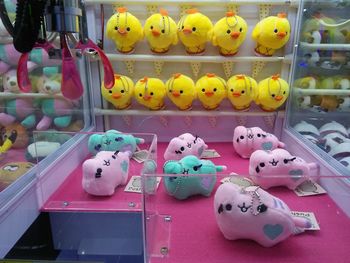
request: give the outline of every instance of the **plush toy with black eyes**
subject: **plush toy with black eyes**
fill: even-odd
[[[212,73],[208,73],[199,79],[196,83],[196,92],[199,100],[204,108],[208,110],[212,110],[218,108],[223,99],[226,98],[227,94],[226,81],[220,77],[219,77]]]
[[[281,48],[288,42],[290,35],[290,25],[285,13],[280,13],[276,16],[270,16],[265,18],[259,22],[255,27],[252,32],[252,37],[257,43],[257,47],[256,45],[255,51],[257,55],[268,56],[272,56],[276,50]]]
[[[160,9],[159,13],[154,14],[149,17],[145,22],[144,29],[144,34],[150,46],[151,51],[155,53],[164,53],[168,51],[171,45],[176,45],[178,41],[177,32],[177,25],[173,19],[169,16],[167,10],[163,9]]]
[[[257,127],[253,127],[249,128],[242,126],[237,126],[234,131],[233,138],[233,146],[237,154],[244,158],[249,158],[254,151],[259,150],[272,150],[278,148],[284,148],[285,144],[279,140],[275,135],[265,132],[261,128]]]
[[[126,76],[116,74],[114,75],[115,81],[115,83],[113,87],[109,89],[104,86],[104,82],[102,82],[101,89],[101,93],[104,98],[105,99],[112,104],[115,108],[120,110],[128,108],[131,104],[132,99],[134,92],[134,84],[132,80]]]
[[[211,20],[206,16],[202,14],[195,9],[188,9],[184,15],[183,15],[178,23],[178,37],[185,47],[188,54],[194,55],[198,55],[203,54],[205,50],[206,42],[211,40],[212,27],[213,27]]]
[[[249,163],[249,173],[253,182],[265,189],[276,186],[284,186],[294,190],[298,186],[311,178],[315,175],[317,175],[317,163],[308,163],[300,157],[294,156],[284,149],[276,149],[271,151],[257,150],[251,155]]]
[[[88,146],[89,152],[95,155],[96,154],[101,151],[113,151],[128,152],[130,157],[131,157],[136,150],[138,144],[144,143],[144,139],[136,137],[130,134],[125,134],[115,130],[109,130],[104,133],[100,134],[94,134],[90,136],[88,142]]]
[[[140,22],[137,18],[127,11],[126,7],[118,7],[116,13],[111,16],[107,22],[106,29],[107,27],[106,33],[108,38],[114,41],[115,44],[118,51],[122,53],[133,53],[136,43],[143,39],[143,30],[142,26]]]
[[[248,27],[246,21],[241,17],[230,11],[231,12],[227,12],[225,17],[221,19],[214,25],[213,29],[212,38],[212,42],[214,46],[219,46],[220,54],[224,56],[232,56],[237,53],[239,48],[242,44],[246,37]]]
[[[115,188],[119,185],[125,185],[127,181],[128,177],[129,165],[129,154],[126,152],[122,152],[100,151],[95,157],[91,159],[85,160],[82,166],[83,175],[82,180],[82,186],[84,190],[88,193],[92,195],[101,196],[109,196],[114,194]]]
[[[280,107],[285,102],[288,97],[289,93],[289,84],[284,80],[277,74],[270,77],[260,81],[258,84],[258,94],[255,100],[256,104],[260,106],[264,111],[274,111]]]
[[[290,209],[285,202],[263,190],[258,186],[250,186],[242,188],[230,182],[219,185],[214,197],[214,211],[217,223],[220,230],[226,239],[230,240],[249,239],[254,241],[265,247],[271,247],[293,235],[301,233],[312,226],[311,222],[307,219],[302,217],[293,216]]]
[[[137,102],[151,110],[159,110],[163,108],[164,108],[164,99],[166,95],[166,88],[164,83],[160,79],[156,78],[152,78],[144,77],[145,78],[139,80],[135,85],[134,90],[134,96],[137,101]]]
[[[218,166],[208,160],[201,160],[196,157],[197,156],[189,155],[178,161],[174,160],[170,160],[165,163],[163,167],[164,174],[173,174],[177,176],[170,176],[164,177],[164,183],[167,193],[177,199],[182,200],[186,199],[191,196],[196,195],[210,196],[216,182],[216,178],[215,174],[220,171],[226,170],[226,166]],[[202,176],[195,176],[199,174],[202,174]],[[215,175],[207,175],[209,174],[213,174]]]
[[[170,100],[181,110],[187,110],[191,109],[193,100],[196,98],[196,94],[195,85],[194,81],[189,77],[185,75],[180,73],[176,73],[175,75],[166,82],[167,95]]]
[[[188,133],[184,133],[177,137],[174,137],[169,143],[164,153],[164,159],[167,160],[179,160],[188,155],[193,155],[199,158],[200,158],[205,149],[209,148],[208,147],[202,139],[196,135],[196,136],[191,135],[193,134]]]
[[[254,79],[248,76],[244,75],[233,75],[227,82],[227,90],[228,88],[227,96],[234,108],[241,111],[248,110],[252,101],[254,101],[257,96],[258,89],[257,83]]]

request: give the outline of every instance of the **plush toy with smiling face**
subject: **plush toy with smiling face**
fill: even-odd
[[[208,110],[212,110],[218,108],[223,99],[226,98],[227,94],[226,85],[226,81],[220,77],[219,77],[212,73],[207,73],[207,74],[199,79],[196,83],[196,90],[199,101],[201,102],[203,107]]]
[[[144,77],[145,78],[139,80],[135,85],[134,92],[134,96],[137,101],[137,102],[151,110],[159,110],[163,108],[164,106],[164,99],[166,95],[166,88],[164,84],[160,79],[156,78],[152,78]]]
[[[228,91],[227,96],[234,108],[234,109],[239,110],[245,110],[249,109],[251,103],[257,96],[257,85],[256,81],[252,78],[248,76],[242,75],[235,75],[230,78],[227,82],[227,87]]]
[[[144,34],[148,43],[149,43],[152,52],[157,53],[164,53],[168,51],[171,45],[176,45],[178,41],[177,32],[177,26],[175,22],[168,14],[167,10],[163,9],[160,9],[159,13],[154,14],[149,17],[145,22],[144,29]]]
[[[286,14],[281,13],[276,16],[270,16],[265,18],[258,23],[254,28],[252,32],[252,37],[257,43],[257,47],[256,45],[255,51],[257,55],[268,56],[272,56],[276,50],[281,48],[288,42],[290,35],[290,26],[289,22],[286,17]]]
[[[114,76],[115,80],[115,84],[114,85],[111,89],[107,89],[104,85],[103,81],[101,87],[101,93],[104,98],[109,102],[117,109],[119,109],[119,110],[128,108],[130,106],[134,91],[134,84],[132,80],[126,76],[115,74]]]
[[[254,241],[265,247],[271,247],[293,235],[298,234],[311,227],[311,222],[307,219],[299,217],[293,216],[287,204],[280,199],[270,194],[262,189],[258,186],[250,186],[242,188],[232,183],[228,182],[220,185],[215,194],[214,199],[214,212],[218,226],[220,230],[226,239],[230,240],[249,239]]]
[[[122,53],[133,53],[136,43],[143,39],[143,31],[142,26],[140,22],[137,18],[127,11],[126,7],[118,7],[116,13],[111,16],[107,22],[107,37],[112,40],[113,40],[115,44],[118,51]]]
[[[227,12],[225,17],[219,20],[213,27],[212,40],[213,45],[218,46],[220,51],[220,54],[224,56],[232,56],[237,53],[239,48],[242,44],[246,37],[248,27],[246,21],[242,18],[233,12]]]
[[[185,47],[188,54],[194,54],[192,55],[201,54],[205,51],[206,42],[211,40],[211,31],[213,26],[212,23],[208,17],[202,14],[195,9],[190,9],[185,12],[187,13],[183,15],[178,23],[178,37]]]
[[[289,87],[288,83],[284,80],[277,74],[263,80],[258,83],[258,95],[255,101],[263,110],[268,111],[273,111],[282,106],[288,97],[289,93]]]
[[[191,78],[185,75],[178,73],[174,74],[166,83],[167,95],[170,100],[181,110],[187,110],[191,108],[193,100],[197,97],[196,96],[195,84]]]

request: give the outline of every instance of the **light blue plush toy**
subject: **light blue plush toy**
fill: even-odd
[[[212,162],[208,160],[199,160],[196,156],[190,155],[183,158],[179,161],[172,160],[168,161],[164,164],[163,169],[164,173],[169,174],[182,174],[187,176],[179,176],[165,177],[163,181],[166,189],[169,195],[173,196],[177,199],[182,200],[186,199],[191,196],[200,194],[198,195],[210,196],[216,182],[216,172],[222,171],[226,169],[226,166],[217,166]],[[214,176],[196,176],[193,174],[214,174]]]
[[[124,152],[129,151],[131,156],[136,150],[137,144],[141,144],[144,143],[144,139],[136,137],[132,135],[128,134],[124,134],[119,131],[115,130],[109,130],[102,134],[95,134],[91,135],[88,142],[88,146],[89,152],[95,155],[100,151],[113,151],[113,152],[117,151]]]

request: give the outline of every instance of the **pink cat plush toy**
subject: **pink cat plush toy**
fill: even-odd
[[[249,158],[254,151],[259,150],[272,150],[278,148],[284,148],[285,144],[279,140],[275,135],[268,133],[264,131],[259,127],[255,127],[247,128],[243,126],[237,126],[234,131],[233,138],[233,146],[236,152],[243,158]]]
[[[262,189],[258,186],[251,186],[242,188],[230,182],[219,185],[214,197],[214,211],[217,223],[220,230],[226,239],[232,240],[243,239],[250,239],[255,241],[265,247],[271,247],[286,239],[291,235],[301,233],[306,229],[311,227],[310,221],[305,218],[294,217],[286,204],[280,199],[270,194]]]
[[[256,150],[251,156],[249,164],[249,173],[252,181],[265,189],[276,186],[285,186],[292,190],[308,179],[312,176],[312,170],[317,168],[317,163],[308,163],[300,157],[293,156],[287,151],[283,149],[276,149],[272,151]]]
[[[129,152],[120,152],[102,151],[97,153],[97,154],[94,158],[84,161],[82,168],[83,172],[82,185],[83,189],[88,193],[92,195],[101,196],[109,196],[114,194],[115,188],[119,185],[125,185],[127,181],[128,176],[129,164]]]
[[[200,158],[205,149],[209,148],[208,147],[202,139],[189,133],[184,133],[179,136],[174,138],[170,141],[168,146],[165,151],[164,155],[164,159],[167,160],[179,160],[186,156],[191,155],[193,155],[199,158]]]

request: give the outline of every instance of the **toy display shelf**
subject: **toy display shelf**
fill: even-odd
[[[305,89],[294,87],[293,90],[294,90],[296,95],[327,95],[344,96],[349,96],[350,94],[350,90],[334,89]]]
[[[209,148],[215,148],[222,157],[211,159],[216,165],[224,164],[228,166],[227,172],[218,174],[216,186],[210,197],[197,196],[181,201],[175,199],[167,194],[162,182],[155,193],[145,194],[144,199],[145,204],[146,254],[146,262],[220,262],[295,262],[305,261],[310,262],[343,262],[349,255],[347,245],[350,240],[350,223],[349,218],[336,204],[331,198],[336,192],[327,194],[304,197],[299,197],[292,191],[286,188],[274,188],[267,191],[285,201],[292,211],[313,212],[322,230],[316,231],[308,231],[297,236],[293,236],[271,248],[265,248],[252,241],[246,240],[230,241],[225,239],[218,227],[215,220],[213,203],[214,193],[220,182],[229,173],[234,172],[241,175],[248,174],[248,168],[249,160],[241,158],[234,153],[231,143],[209,143]],[[165,144],[158,144],[158,161],[162,160],[161,153],[165,149]],[[340,180],[335,176],[325,176],[324,180],[333,181]],[[350,202],[350,195],[346,194],[345,198]],[[146,180],[155,175],[145,175]],[[163,178],[170,175],[158,174]]]
[[[62,94],[57,94],[53,95],[53,94],[33,93],[16,93],[4,92],[0,92],[0,99],[5,99],[30,98],[64,98]]]
[[[211,5],[214,1],[216,5],[225,5],[232,2],[228,0],[221,1],[209,0],[194,0],[190,1],[186,0],[162,0],[161,3],[165,5],[170,5],[187,4],[189,3],[199,5]],[[283,0],[270,0],[268,1],[264,1],[264,4],[269,5],[284,5],[297,6],[300,1],[298,0],[291,0],[287,1]],[[119,3],[124,4],[132,5],[151,4],[159,4],[160,2],[161,1],[147,0],[133,0],[129,1],[119,1]],[[117,2],[113,0],[88,0],[84,2],[87,4],[114,4]],[[261,4],[261,1],[257,0],[235,0],[234,4],[244,5]]]
[[[328,50],[349,51],[350,49],[350,44],[313,44],[305,42],[300,42],[300,48],[304,49],[317,50]]]

